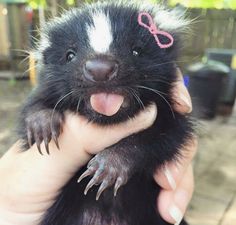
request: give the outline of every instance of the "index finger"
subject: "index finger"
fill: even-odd
[[[183,173],[184,174],[191,163],[197,151],[198,144],[197,141],[197,137],[193,136],[191,140],[187,140],[189,141],[182,147],[181,151],[182,155],[181,159],[177,162],[171,162],[165,165],[166,166],[162,169],[157,170],[154,176],[155,181],[164,189],[169,190],[175,190],[178,185],[183,177]]]
[[[71,115],[66,117],[66,121],[63,129],[65,133],[73,140],[73,146],[80,146],[84,149],[90,154],[96,154],[103,149],[116,143],[122,139],[132,134],[140,131],[146,129],[152,125],[156,118],[157,114],[157,108],[155,104],[152,104],[144,110],[140,112],[137,116],[125,122],[120,123],[116,125],[103,126],[93,123],[88,123],[88,121],[76,115]]]
[[[187,89],[184,83],[182,74],[179,68],[178,67],[176,71],[178,79],[177,80],[174,85],[172,92],[173,93],[174,107],[176,111],[182,114],[190,113],[192,110],[192,105],[191,98]]]

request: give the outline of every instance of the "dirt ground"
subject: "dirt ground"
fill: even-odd
[[[234,109],[234,115],[227,119],[220,117],[212,121],[202,121],[200,129],[198,154],[195,159],[194,165],[195,179],[195,192],[187,214],[187,218],[190,224],[191,225],[236,225],[236,114]]]
[[[202,121],[199,131],[199,149],[194,163],[196,187],[194,195],[186,216],[190,224],[191,225],[236,225],[236,112],[234,115],[229,118],[218,118],[212,121]],[[17,113],[18,113],[23,101],[31,90],[31,87],[28,81],[19,81],[17,82],[0,80],[0,155],[4,152],[15,142],[16,138],[14,131],[17,119]]]

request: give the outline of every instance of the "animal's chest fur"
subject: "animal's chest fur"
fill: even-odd
[[[157,221],[161,222],[162,221],[156,212],[156,199],[159,187],[151,180],[147,180],[145,175],[138,174],[132,177],[130,181],[122,188],[120,190],[116,197],[114,197],[113,188],[109,188],[103,196],[97,201],[95,200],[96,196],[97,188],[92,188],[90,192],[85,197],[83,193],[89,179],[87,179],[79,185],[76,182],[77,177],[79,173],[72,179],[69,185],[67,185],[58,199],[57,206],[55,205],[48,214],[42,225],[50,224],[61,225],[133,225],[156,224]]]
[[[125,169],[131,166],[134,171],[125,185],[119,189],[116,197],[114,197],[114,186],[108,187],[96,202],[96,196],[99,186],[93,186],[88,193],[84,196],[84,190],[90,179],[85,178],[81,183],[77,183],[78,177],[87,169],[85,168],[79,171],[64,188],[56,202],[48,212],[41,225],[48,225],[52,224],[59,225],[127,225],[167,225],[168,223],[161,218],[156,208],[156,201],[160,188],[153,180],[153,173],[155,169],[161,166],[163,161],[168,161],[174,157],[176,157],[180,154],[178,150],[190,131],[190,125],[184,116],[175,114],[175,120],[169,125],[160,112],[160,118],[162,118],[162,123],[159,118],[150,129],[132,136],[124,140],[117,144],[116,152],[111,157],[104,170],[108,173],[113,169],[121,168]],[[120,167],[115,164],[123,163]],[[123,147],[124,150],[119,152]],[[181,225],[185,224],[184,220]]]

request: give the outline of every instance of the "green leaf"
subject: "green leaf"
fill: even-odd
[[[27,0],[30,6],[35,9],[39,7],[39,6],[42,7],[46,7],[46,0]]]
[[[236,1],[234,0],[194,0],[190,1],[182,0],[169,0],[169,3],[172,5],[181,4],[185,6],[185,7],[196,8],[216,8],[220,9],[223,8],[227,8],[236,9]]]

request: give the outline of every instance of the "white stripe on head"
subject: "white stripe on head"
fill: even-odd
[[[87,32],[89,39],[90,46],[94,49],[95,52],[100,53],[104,53],[108,52],[113,39],[111,28],[111,24],[109,20],[108,16],[101,12],[97,12],[93,14],[93,25],[87,25]]]

